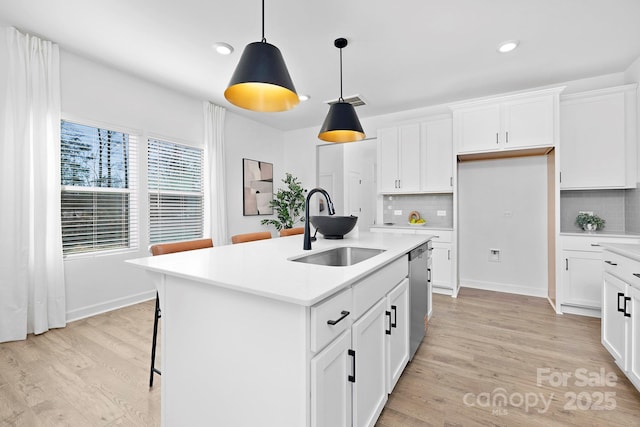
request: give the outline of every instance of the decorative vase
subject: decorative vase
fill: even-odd
[[[587,223],[583,225],[583,229],[587,232],[595,232],[597,229],[597,224]]]

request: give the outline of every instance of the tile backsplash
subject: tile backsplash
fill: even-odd
[[[404,225],[408,222],[408,217],[411,211],[415,211],[419,212],[421,217],[426,219],[426,227],[447,228],[453,228],[453,194],[419,194],[397,195],[385,195],[383,198],[383,223],[392,223]],[[440,216],[437,215],[438,211],[446,211],[446,216]],[[401,214],[396,215],[396,211],[401,211]]]
[[[580,211],[591,211],[606,221],[604,232],[617,234],[634,233],[640,232],[640,191],[636,189],[621,190],[614,189],[610,190],[569,190],[561,191],[561,232],[578,232],[582,230],[575,223],[575,219]]]

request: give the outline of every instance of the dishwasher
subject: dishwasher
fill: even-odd
[[[425,335],[425,318],[430,311],[431,301],[431,285],[430,281],[431,275],[431,241],[428,242],[416,248],[409,252],[409,288],[411,305],[410,310],[410,332],[409,355],[411,360]]]

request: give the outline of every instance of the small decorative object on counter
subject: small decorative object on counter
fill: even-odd
[[[426,223],[426,219],[421,218],[419,212],[415,211],[411,211],[409,215],[408,220],[410,225],[422,225]]]
[[[591,232],[604,228],[605,220],[596,215],[587,213],[580,213],[576,218],[576,224],[584,230],[584,231]]]

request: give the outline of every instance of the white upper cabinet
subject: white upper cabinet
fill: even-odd
[[[636,188],[637,159],[636,152],[636,84],[617,87],[563,96],[560,103],[560,141],[561,189],[620,188]]]
[[[426,192],[453,192],[453,150],[452,119],[449,117],[442,118],[426,121],[421,124],[421,173],[420,190]]]
[[[398,193],[417,192],[420,188],[420,124],[415,124],[379,129],[378,136],[379,192],[384,193]]]
[[[556,145],[558,106],[559,93],[563,88],[550,89],[472,101],[453,105],[453,129],[456,148],[456,153],[479,153],[496,151],[548,147],[552,147]]]
[[[380,129],[378,135],[379,193],[453,192],[453,151],[452,120],[447,115],[435,116],[420,123],[413,123]]]

